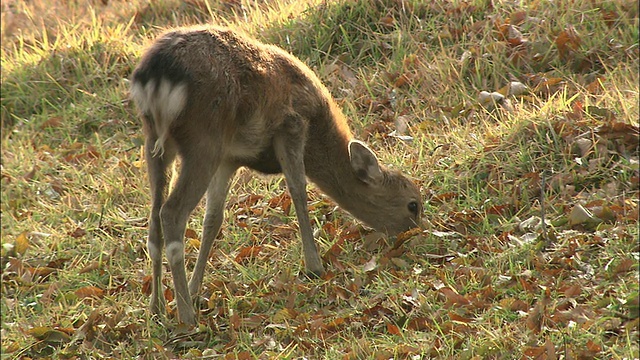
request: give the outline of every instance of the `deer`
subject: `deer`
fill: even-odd
[[[131,76],[129,93],[140,114],[145,139],[144,152],[150,188],[151,205],[148,227],[147,249],[152,268],[150,307],[152,314],[162,314],[165,310],[161,279],[163,250],[165,251],[174,287],[178,321],[191,326],[196,324],[195,301],[200,290],[211,249],[222,225],[226,200],[234,174],[242,166],[264,174],[283,174],[296,214],[302,244],[305,268],[308,275],[318,277],[325,272],[314,238],[307,203],[307,178],[342,208],[372,228],[392,236],[419,226],[423,207],[419,187],[403,174],[381,165],[371,148],[354,137],[341,110],[321,81],[308,66],[282,48],[260,42],[241,32],[227,27],[201,26],[171,29],[159,36],[142,55]],[[188,218],[206,193],[206,202],[200,248],[190,280],[186,277],[184,239]],[[177,157],[181,160],[173,186],[168,190],[169,167]]]

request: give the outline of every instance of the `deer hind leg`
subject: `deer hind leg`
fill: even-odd
[[[202,240],[199,253],[192,276],[189,283],[189,292],[193,298],[199,293],[203,278],[204,270],[214,241],[219,232],[224,216],[224,206],[232,178],[238,166],[228,163],[224,163],[219,166],[210,183],[207,190],[206,205],[206,211],[203,223],[203,229]]]
[[[306,120],[298,114],[287,114],[284,120],[282,128],[278,131],[274,137],[274,150],[284,174],[287,184],[295,209],[299,224],[307,274],[314,276],[321,276],[325,272],[314,240],[309,217],[307,205],[306,179],[304,161],[304,151],[306,139],[307,125]]]
[[[168,168],[175,158],[175,148],[172,146],[167,146],[163,154],[154,156],[153,151],[157,137],[153,131],[147,129],[147,133],[145,145],[145,154],[148,170],[152,202],[149,220],[149,226],[147,244],[148,253],[152,263],[152,290],[150,302],[150,308],[153,314],[160,314],[164,312],[164,299],[161,295],[162,283],[161,284],[162,264],[162,253],[164,246],[164,242],[161,225],[160,216],[160,211],[164,201],[165,192],[167,187],[168,173],[167,175]]]
[[[187,283],[184,256],[184,236],[188,217],[205,193],[219,162],[218,152],[213,152],[210,147],[197,148],[193,146],[187,149],[182,149],[181,165],[175,186],[169,195],[160,212],[160,217],[166,245],[167,258],[169,263],[173,279],[179,319],[185,324],[194,325],[196,321],[194,309]],[[191,144],[203,143],[200,141],[192,141]]]

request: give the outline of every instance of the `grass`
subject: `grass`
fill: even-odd
[[[632,359],[640,357],[638,299],[638,210],[639,181],[638,152],[638,7],[634,1],[577,2],[437,2],[376,0],[364,1],[161,1],[151,2],[8,2],[2,9],[2,302],[2,358],[309,358],[350,359],[414,358],[499,359],[524,358]],[[295,217],[286,204],[286,186],[281,177],[256,177],[245,171],[237,176],[230,196],[223,233],[212,254],[202,294],[200,324],[194,332],[158,322],[147,312],[149,266],[145,246],[149,199],[139,120],[127,98],[129,76],[146,44],[166,27],[208,22],[227,24],[291,51],[317,72],[351,120],[352,130],[375,148],[382,161],[407,173],[422,185],[426,220],[422,230],[389,240],[365,228],[311,186],[309,200],[317,240],[330,273],[320,281],[301,280],[302,258]],[[194,265],[204,209],[198,207],[187,226],[187,264]],[[505,93],[510,104],[489,105],[478,99],[481,91]],[[528,91],[510,96],[504,87],[512,81],[526,85]],[[170,275],[165,273],[166,295],[172,297]],[[412,141],[404,141],[397,135],[411,135]]]

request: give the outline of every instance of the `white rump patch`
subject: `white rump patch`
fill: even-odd
[[[183,110],[186,104],[187,98],[187,87],[186,83],[176,84],[172,84],[169,80],[162,78],[158,87],[156,82],[153,78],[143,86],[138,82],[134,82],[131,88],[131,96],[136,103],[141,112],[151,114],[153,123],[158,137],[154,145],[153,156],[161,155],[164,151],[163,147],[168,135],[168,132],[171,124]]]

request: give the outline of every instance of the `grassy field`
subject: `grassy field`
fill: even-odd
[[[637,1],[506,1],[318,0],[52,1],[35,0],[2,2],[1,314],[2,359],[184,358],[265,359],[636,359],[640,358],[639,252],[639,18]],[[357,137],[370,143],[383,161],[415,178],[424,193],[424,227],[391,239],[365,228],[311,185],[308,204],[328,275],[313,281],[299,275],[304,266],[296,221],[282,177],[260,177],[243,170],[233,184],[222,234],[211,256],[200,303],[199,327],[187,330],[176,324],[174,304],[168,304],[169,323],[158,322],[147,310],[150,266],[145,247],[149,199],[140,122],[128,97],[128,78],[146,44],[167,27],[210,22],[228,25],[289,50],[314,69],[346,112]],[[204,210],[199,206],[190,220],[186,236],[188,266],[195,264]],[[173,298],[171,277],[165,272],[166,298]]]

